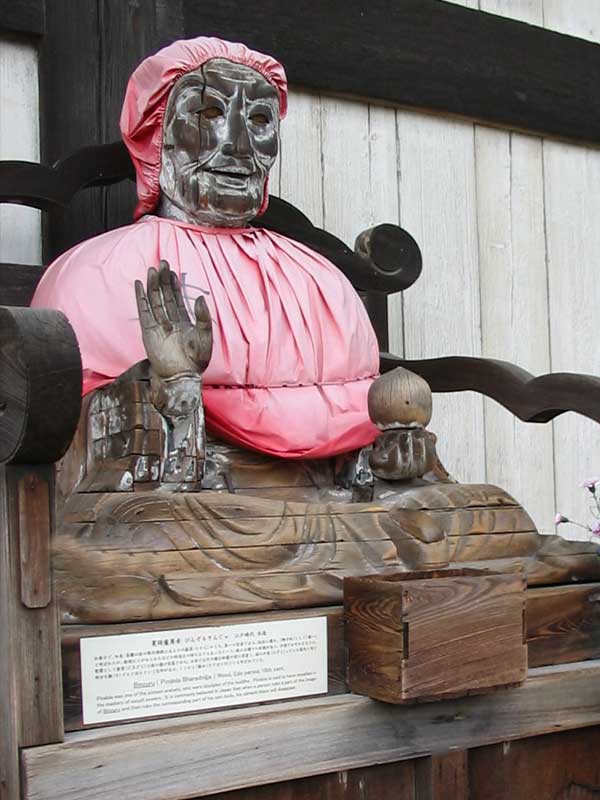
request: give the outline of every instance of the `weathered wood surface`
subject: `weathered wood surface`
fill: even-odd
[[[490,568],[500,572],[525,572],[529,585],[600,579],[600,562],[592,545],[567,543],[557,537],[540,536],[528,515],[503,491],[486,485],[469,486],[447,483],[408,488],[386,499],[370,503],[300,502],[294,484],[315,481],[295,463],[278,472],[266,458],[249,454],[231,471],[233,487],[244,472],[259,484],[278,477],[289,486],[281,487],[284,499],[252,496],[270,491],[246,486],[233,493],[207,491],[177,494],[160,492],[90,493],[74,494],[66,504],[55,544],[55,567],[65,622],[101,623],[313,606],[341,603],[342,577],[396,568],[402,570],[433,568],[450,564]],[[317,498],[322,490],[313,486]]]
[[[259,10],[240,12],[233,0],[227,0],[214,9],[185,2],[186,29],[190,33],[209,29],[219,35],[242,41],[282,58],[292,83],[313,89],[376,98],[387,102],[469,116],[504,126],[597,141],[596,108],[600,101],[580,90],[600,56],[592,45],[510,20],[428,0],[404,0],[392,9],[382,1],[371,4],[367,10],[360,2],[348,3],[342,15],[336,2],[325,2],[307,14],[304,6],[293,10],[282,20],[275,0],[263,3]],[[296,47],[299,34],[308,39],[305,48]],[[333,52],[326,47],[332,40],[338,44]],[[357,68],[357,53],[363,68]],[[573,60],[579,63],[571,73]]]
[[[570,662],[588,659],[600,658],[600,583],[575,586],[561,586],[530,589],[527,594],[528,653],[530,666],[539,666],[562,662]]]
[[[521,683],[527,674],[527,655],[525,621],[526,594],[524,576],[487,574],[471,570],[452,570],[427,573],[412,573],[345,579],[344,598],[349,685],[352,691],[391,703],[405,703],[480,693]]]
[[[22,475],[17,486],[18,527],[19,535],[18,545],[20,566],[20,596],[22,604],[27,608],[45,608],[50,604],[52,596],[50,555],[50,537],[54,513],[53,502],[51,495],[51,487],[47,476],[40,476],[33,470]]]
[[[0,466],[0,672],[3,678],[0,698],[0,797],[4,800],[19,800],[18,748],[61,741],[63,734],[63,713],[60,658],[60,639],[57,603],[49,596],[49,541],[52,524],[52,471],[50,467],[30,467]]]
[[[82,729],[80,642],[82,638],[99,636],[211,627],[225,625],[327,616],[328,690],[330,696],[347,692],[346,679],[346,665],[343,612],[340,607],[329,607],[303,610],[267,612],[256,614],[232,615],[203,618],[199,620],[188,619],[163,622],[145,622],[122,624],[83,626],[75,625],[63,627],[62,636],[62,660],[65,731]]]
[[[40,160],[38,53],[37,42],[22,36],[0,35],[0,104],[2,111],[0,118],[0,159],[24,159],[35,162]],[[11,264],[29,265],[41,263],[41,215],[38,210],[15,205],[0,205],[0,263],[7,262]],[[42,5],[42,0],[27,0],[14,4],[8,0],[3,4],[5,21],[19,21],[19,7],[37,4]],[[12,289],[6,298],[4,278],[0,276],[0,305],[20,305],[25,303],[13,303],[14,293]],[[0,9],[0,29],[2,18]]]
[[[415,793],[415,762],[405,761],[391,764],[385,764],[300,779],[294,781],[274,784],[212,795],[209,800],[375,800],[386,800],[390,798],[397,800],[430,800]],[[443,800],[451,800],[448,796]]]
[[[600,413],[598,409],[598,397],[600,390],[600,378],[593,375],[577,374],[567,372],[548,374],[535,377],[519,366],[498,360],[458,356],[421,360],[409,360],[399,359],[389,354],[382,354],[381,369],[385,371],[401,366],[422,376],[430,385],[433,392],[452,392],[475,391],[495,400],[525,422],[547,422],[568,411],[574,411],[596,422],[600,422]]]
[[[2,263],[0,267],[0,305],[11,306],[29,306],[38,283],[42,276],[44,271],[43,267],[35,265]],[[0,248],[0,258],[3,252]],[[0,235],[1,233],[1,221],[0,223]]]
[[[584,730],[563,732],[524,740],[500,743],[471,750],[468,755],[469,773],[469,800],[530,800],[534,798],[558,800],[597,800],[600,796],[600,761],[597,756],[600,745],[600,727],[594,727]]]
[[[422,758],[415,761],[415,800],[469,800],[468,752],[460,751],[446,754]]]
[[[0,32],[8,31],[28,34],[36,36],[41,35],[45,32],[45,0],[0,0]]]
[[[62,457],[70,443],[78,421],[81,402],[81,360],[75,335],[62,313],[46,309],[27,309],[0,307],[0,462],[17,461],[24,463],[51,463]]]
[[[461,749],[600,723],[600,667],[596,661],[580,664],[532,670],[524,687],[494,694],[406,707],[383,704],[354,695],[284,703],[267,708],[255,708],[174,719],[130,724],[66,735],[65,744],[25,749],[22,755],[25,800],[85,800],[89,798],[141,800],[178,800],[182,797],[198,797],[240,788],[446,752],[451,748]]]
[[[594,598],[600,594],[600,583],[578,586],[531,588],[526,592],[527,611],[526,615],[527,629],[528,663],[530,667],[559,664],[568,662],[600,658],[600,605]],[[142,622],[102,625],[64,625],[62,632],[63,688],[65,700],[65,721],[66,731],[81,728],[81,682],[79,652],[79,642],[82,637],[195,627],[200,627],[268,619],[281,619],[326,614],[329,621],[328,656],[329,660],[329,691],[334,694],[344,691],[346,686],[347,652],[342,618],[343,610],[339,605],[320,608],[288,611],[263,612],[259,615],[235,615]]]

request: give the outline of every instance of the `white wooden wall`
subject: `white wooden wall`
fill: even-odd
[[[379,222],[398,222],[416,238],[423,252],[424,268],[420,281],[404,293],[390,299],[390,349],[411,359],[458,354],[487,356],[512,361],[537,374],[552,371],[575,371],[600,374],[600,352],[597,333],[600,308],[600,151],[426,114],[294,91],[291,96],[289,118],[283,123],[281,168],[273,180],[273,191],[296,203],[312,220],[351,244],[362,229]],[[439,436],[439,451],[447,467],[461,481],[487,481],[504,486],[523,503],[543,530],[552,530],[555,511],[587,519],[586,497],[579,486],[584,479],[600,473],[600,427],[569,413],[552,425],[523,424],[492,401],[470,394],[435,395],[432,428]],[[457,3],[600,42],[600,0],[452,0]]]
[[[38,61],[35,47],[22,41],[6,37],[0,37],[0,159],[38,161],[40,156],[39,138]],[[0,261],[11,263],[24,263],[41,264],[41,231],[40,214],[37,210],[15,205],[0,205]]]
[[[510,360],[535,373],[566,370],[600,374],[600,355],[596,333],[600,311],[600,151],[424,114],[294,91],[283,130],[282,159],[271,180],[272,191],[294,202],[316,222],[351,244],[359,231],[378,222],[399,222],[417,239],[423,251],[424,269],[421,279],[405,293],[390,299],[390,349],[411,358],[457,354],[490,356]],[[528,508],[541,528],[550,531],[555,510],[584,518],[587,512],[581,481],[600,472],[600,427],[570,414],[547,426],[523,425],[498,405],[475,395],[436,395],[432,429],[438,433],[440,454],[448,467],[461,481],[488,481],[507,487]],[[37,58],[34,47],[0,38],[0,158],[39,160]],[[600,42],[600,0],[452,0],[458,3]],[[39,214],[27,208],[0,207],[0,259],[34,264],[40,260]]]

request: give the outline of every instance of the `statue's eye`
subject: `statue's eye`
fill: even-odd
[[[218,118],[224,116],[223,110],[216,106],[212,106],[200,110],[199,115],[202,119],[213,120]]]
[[[251,115],[250,119],[254,125],[263,126],[268,124],[270,120],[266,114],[258,112]]]

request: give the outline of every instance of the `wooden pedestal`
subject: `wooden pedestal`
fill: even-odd
[[[344,579],[344,597],[348,659],[348,681],[351,691],[390,703],[407,703],[477,694],[522,683],[527,673],[527,649],[525,643],[525,581],[521,575],[503,575],[468,569],[403,573]]]

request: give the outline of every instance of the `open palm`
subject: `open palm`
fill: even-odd
[[[165,261],[161,259],[158,270],[152,267],[148,270],[146,291],[141,281],[135,280],[136,299],[143,341],[149,361],[156,375],[164,379],[187,374],[202,374],[209,362],[212,350],[212,329],[209,311],[203,296],[196,298],[194,309],[195,323],[191,322],[184,303],[178,278]]]

